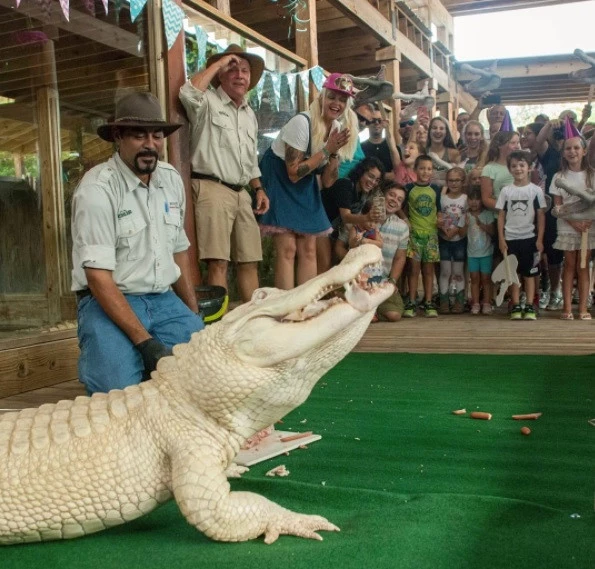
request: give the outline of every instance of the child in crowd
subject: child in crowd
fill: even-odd
[[[380,227],[380,231],[383,242],[382,248],[384,273],[388,276],[388,280],[397,287],[400,280],[405,266],[409,239],[409,225],[398,216],[406,199],[406,192],[403,186],[395,182],[389,182],[382,188],[385,199],[387,217]],[[398,288],[396,288],[394,294],[379,306],[377,311],[379,319],[393,322],[400,320],[404,307]]]
[[[482,168],[473,168],[472,170],[468,171],[465,184],[465,192],[468,193],[471,188],[476,186],[480,186],[481,182],[481,176]]]
[[[582,321],[591,319],[587,303],[590,290],[589,265],[582,269],[580,260],[581,236],[583,232],[588,232],[588,250],[595,248],[595,230],[591,220],[566,220],[558,217],[557,224],[557,237],[553,247],[564,251],[564,260],[562,281],[563,301],[563,310],[561,318],[565,320],[573,320],[572,307],[572,292],[574,276],[578,274],[577,282],[579,295],[579,317]],[[585,141],[579,136],[566,139],[562,148],[561,170],[554,176],[549,191],[553,195],[556,208],[579,201],[579,197],[572,195],[556,186],[556,180],[560,177],[569,185],[592,193],[595,185],[595,171],[588,162]]]
[[[437,308],[432,301],[432,290],[435,273],[435,264],[440,261],[437,230],[437,215],[440,208],[440,187],[430,184],[433,174],[432,157],[422,154],[416,160],[414,166],[417,178],[417,183],[406,186],[407,194],[407,209],[410,225],[410,235],[407,253],[410,263],[408,280],[409,292],[409,297],[402,317],[414,317],[416,313],[416,300],[419,275],[421,269],[423,280],[425,317],[437,317]]]
[[[378,282],[387,279],[398,288],[398,282],[401,277],[406,260],[406,253],[409,236],[409,228],[406,222],[399,218],[397,214],[401,209],[406,197],[405,189],[395,182],[388,182],[382,190],[385,199],[386,217],[378,230],[365,229],[352,226],[349,233],[349,244],[351,248],[364,244],[374,244],[382,248],[383,261],[381,267],[372,267],[365,270],[365,278],[368,283]],[[403,310],[403,302],[397,288],[392,296],[380,305],[377,310],[377,319],[393,322],[400,320]],[[364,210],[369,209],[372,203],[371,199],[364,205]]]
[[[356,224],[348,226],[348,230],[349,234],[348,239],[349,247],[352,248],[364,244],[373,244],[381,248],[382,248],[383,242],[377,223],[373,223],[365,226]],[[365,215],[369,213],[372,207],[372,199],[368,199],[362,207],[361,214]]]
[[[503,187],[497,199],[499,248],[505,260],[508,254],[514,254],[518,261],[518,269],[523,279],[527,301],[524,312],[520,304],[520,287],[515,284],[511,285],[511,297],[513,306],[510,315],[511,320],[536,320],[536,312],[531,301],[535,295],[537,277],[539,273],[539,262],[543,247],[546,203],[543,190],[529,181],[529,160],[528,153],[521,151],[512,151],[507,158],[507,164],[513,179],[513,184]],[[534,227],[537,219],[537,235]]]
[[[468,268],[471,284],[471,314],[477,315],[481,313],[488,315],[492,313],[492,307],[491,303],[492,293],[491,277],[493,252],[494,248],[493,239],[495,228],[493,213],[483,208],[481,197],[481,189],[478,184],[470,188],[468,196],[467,231],[467,250]],[[480,291],[483,291],[482,303],[480,306]]]
[[[514,178],[510,173],[507,167],[507,158],[510,153],[520,149],[520,138],[517,132],[512,131],[496,132],[491,140],[487,156],[487,163],[482,170],[481,179],[482,200],[485,207],[493,211],[496,209],[496,202],[500,192],[503,187],[512,183]]]
[[[401,160],[398,156],[398,153],[393,157],[395,181],[402,186],[416,182],[416,176],[414,168],[415,161],[419,155],[423,153],[423,148],[416,141],[408,141],[403,150],[403,156]]]
[[[439,314],[446,314],[451,312],[458,315],[464,311],[465,299],[465,282],[464,273],[467,244],[466,237],[467,228],[466,224],[467,196],[463,191],[463,186],[466,177],[464,169],[460,167],[454,167],[446,172],[446,192],[441,196],[440,211],[438,218],[440,263],[439,291],[440,295]],[[449,302],[449,286],[454,283],[455,293],[455,298],[452,308]]]

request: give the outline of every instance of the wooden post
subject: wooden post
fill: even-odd
[[[396,46],[389,46],[376,51],[376,61],[386,66],[385,73],[385,79],[394,85],[393,93],[400,91],[400,66],[401,54]],[[399,132],[399,127],[401,107],[401,101],[391,98],[385,102],[391,107],[390,120],[390,128],[397,145],[401,143]]]
[[[36,90],[36,107],[39,150],[43,231],[43,239],[46,279],[46,291],[48,306],[48,322],[53,325],[61,320],[60,296],[68,290],[68,271],[63,186],[62,182],[59,98],[57,87],[53,41],[47,41],[39,47],[39,68],[41,72]]]
[[[182,177],[185,189],[186,203],[186,209],[184,223],[184,228],[190,242],[188,253],[190,261],[191,279],[195,285],[200,285],[202,281],[198,261],[197,238],[191,184],[191,170],[189,141],[190,137],[189,124],[178,96],[180,88],[186,82],[185,59],[185,49],[184,32],[182,31],[170,50],[166,51],[167,63],[167,83],[168,87],[166,96],[167,106],[169,110],[168,120],[175,123],[183,123],[182,127],[167,138],[168,153],[169,163],[176,168]],[[182,6],[181,0],[176,0],[177,5]]]
[[[318,65],[317,23],[316,3],[315,0],[305,0],[303,6],[298,9],[296,16],[303,21],[307,21],[304,25],[307,31],[295,31],[296,51],[297,55],[307,60],[309,69],[310,68]],[[315,95],[315,91],[311,83],[309,91],[309,102],[313,102]],[[306,103],[305,107],[309,106]]]

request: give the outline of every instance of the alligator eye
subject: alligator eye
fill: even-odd
[[[268,293],[266,290],[262,289],[258,289],[254,291],[254,292],[251,300],[254,302],[258,302],[264,300],[268,297]]]

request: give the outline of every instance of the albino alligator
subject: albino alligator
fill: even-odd
[[[461,64],[458,68],[460,70],[475,75],[480,76],[465,85],[465,90],[475,97],[482,97],[495,90],[501,85],[501,77],[496,73],[497,61],[488,68],[484,69],[474,67],[466,63]]]
[[[351,351],[366,329],[378,304],[390,296],[395,288],[389,282],[369,288],[358,285],[359,275],[367,266],[381,262],[381,250],[370,244],[351,250],[342,264],[292,290],[258,289],[251,302],[234,309],[221,321],[192,336],[191,342],[173,347],[173,356],[161,359],[150,381],[136,386],[8,414],[0,418],[0,543],[6,544],[80,537],[136,518],[174,497],[188,522],[214,540],[241,541],[264,535],[265,543],[272,543],[281,533],[319,539],[318,530],[337,531],[337,527],[322,517],[292,512],[254,493],[231,491],[225,474],[246,438],[275,422],[305,401],[318,379]],[[344,299],[323,300],[325,294],[344,286]]]
[[[595,85],[595,58],[589,56],[583,51],[579,49],[575,49],[574,54],[578,58],[589,65],[589,67],[582,69],[570,72],[569,77],[573,80],[591,85]]]
[[[409,119],[418,114],[418,109],[423,106],[431,110],[435,104],[435,98],[430,94],[429,90],[428,81],[425,81],[421,90],[413,94],[408,94],[400,92],[395,92],[392,96],[393,99],[409,102],[410,103],[401,109],[400,118],[401,121]]]
[[[574,186],[558,174],[555,178],[555,185],[559,188],[564,190],[570,194],[580,198],[579,201],[560,205],[552,208],[552,214],[556,217],[562,218],[568,220],[580,221],[585,220],[595,220],[595,192],[587,190]]]

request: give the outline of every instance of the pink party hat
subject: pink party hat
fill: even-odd
[[[499,130],[501,132],[514,132],[514,127],[513,127],[509,111],[507,109],[505,115],[505,116]]]
[[[572,121],[567,114],[564,121],[564,139],[568,139],[578,137],[582,137]]]

